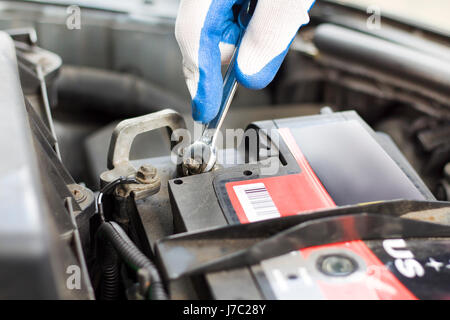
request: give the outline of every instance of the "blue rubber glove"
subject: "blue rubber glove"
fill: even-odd
[[[206,123],[212,120],[217,114],[222,97],[222,90],[223,82],[221,72],[221,65],[229,63],[238,38],[239,28],[234,18],[233,6],[242,4],[245,0],[181,0],[176,24],[175,33],[183,58],[183,69],[188,89],[192,97],[192,114],[195,121]],[[313,6],[315,0],[259,0],[252,18],[248,26],[240,46],[235,67],[237,81],[244,86],[251,89],[261,89],[265,87],[272,81],[281,65],[288,51],[289,47],[299,28],[309,22],[308,10]]]

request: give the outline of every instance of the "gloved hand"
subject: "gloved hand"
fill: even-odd
[[[221,72],[221,64],[229,64],[239,33],[239,27],[234,18],[233,6],[242,4],[245,0],[181,0],[175,30],[175,34],[183,56],[183,69],[187,85],[192,98],[192,112],[194,120],[204,123],[211,121],[216,115],[222,98],[222,90],[223,82]],[[259,0],[241,43],[238,54],[235,69],[238,82],[249,89],[262,89],[272,81],[286,55],[290,45],[299,28],[309,22],[308,10],[313,6],[315,0]]]

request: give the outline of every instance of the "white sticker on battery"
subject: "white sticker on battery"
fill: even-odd
[[[261,267],[270,286],[273,297],[269,294],[268,298],[273,298],[283,300],[307,300],[311,299],[318,300],[324,298],[319,286],[315,283],[313,274],[311,274],[311,268],[315,268],[297,251],[292,251],[294,252],[266,260],[261,261]]]
[[[253,183],[255,184],[250,184],[234,186],[233,188],[240,203],[246,215],[247,219],[251,222],[259,221],[273,218],[277,218],[281,216],[277,208],[264,184],[265,183]]]

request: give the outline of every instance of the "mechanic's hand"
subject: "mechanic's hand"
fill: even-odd
[[[241,4],[245,0],[181,0],[176,25],[175,34],[183,56],[183,68],[188,88],[192,97],[192,111],[194,120],[206,123],[212,120],[216,116],[221,102],[223,82],[221,72],[221,64],[229,63],[239,34],[239,27],[234,18],[232,6]],[[268,85],[273,79],[286,55],[290,45],[299,28],[309,22],[308,12],[315,0],[259,0],[255,11],[240,46],[237,58],[236,75],[238,82],[250,89],[261,89]]]

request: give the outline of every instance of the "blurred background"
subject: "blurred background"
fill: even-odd
[[[450,1],[446,0],[433,0],[429,1],[419,0],[393,0],[395,1],[387,0],[337,0],[335,1],[343,4],[352,5],[363,8],[375,5],[380,7],[382,14],[386,14],[413,21],[418,23],[449,32],[450,30],[450,21],[447,13],[450,12]]]
[[[33,26],[37,32],[39,45],[61,56],[65,65],[79,65],[135,74],[169,91],[183,101],[186,108],[184,112],[189,112],[189,95],[183,79],[181,68],[181,56],[174,37],[173,31],[179,0],[51,0],[41,1],[29,0],[27,1],[0,1],[0,29],[7,29]],[[358,8],[365,12],[369,6],[380,6],[382,16],[393,17],[412,24],[450,34],[450,21],[447,16],[450,11],[450,0],[435,0],[431,1],[421,0],[318,0],[318,2],[333,2]],[[236,105],[259,105],[271,103],[263,93],[240,89],[245,92],[238,95]],[[81,15],[81,30],[69,30],[66,25],[67,9],[71,5],[78,5],[83,9]]]

